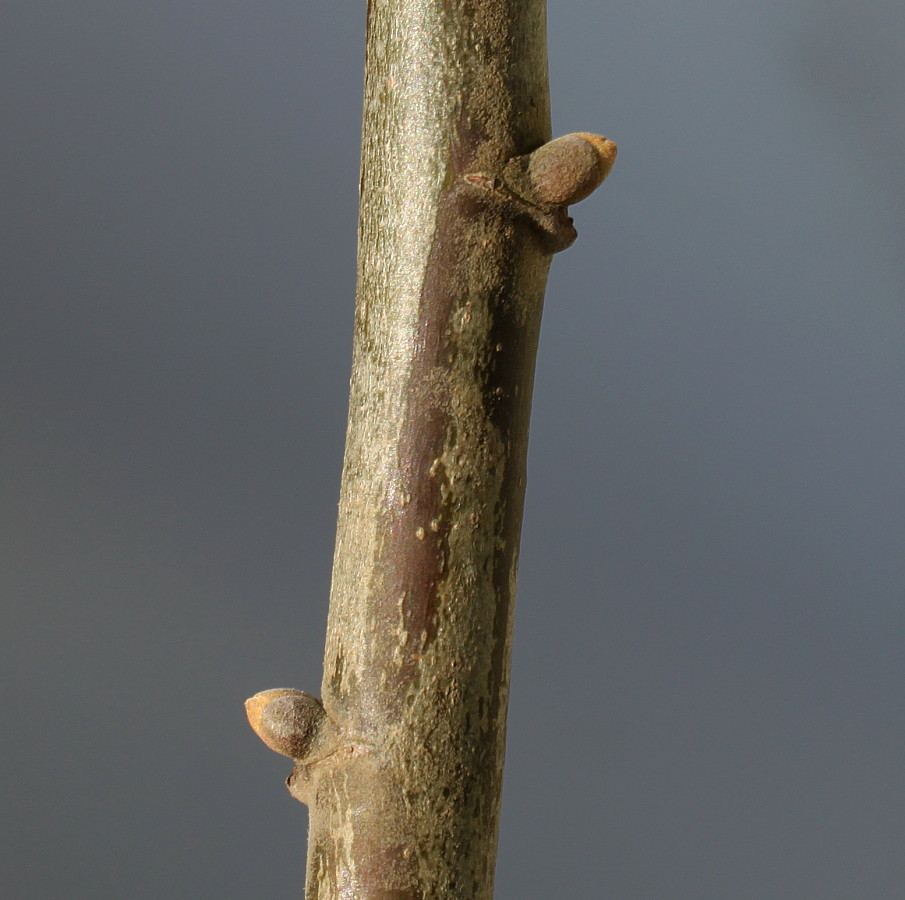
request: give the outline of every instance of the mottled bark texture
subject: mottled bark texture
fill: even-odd
[[[264,692],[249,701],[249,719],[270,747],[296,759],[289,790],[310,806],[307,900],[489,900],[492,892],[504,747],[510,651],[532,382],[545,283],[551,256],[576,236],[564,207],[590,193],[610,170],[616,146],[596,135],[571,135],[550,143],[544,0],[369,0],[357,298],[350,408],[321,700],[291,689]]]

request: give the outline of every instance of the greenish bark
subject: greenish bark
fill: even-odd
[[[321,701],[294,690],[265,691],[248,702],[251,723],[271,747],[297,760],[289,789],[310,807],[307,900],[490,900],[492,893],[504,748],[510,652],[531,395],[544,291],[551,254],[575,239],[565,206],[585,196],[607,175],[616,146],[594,135],[573,135],[550,143],[544,1],[540,0],[369,0],[356,316],[350,406]]]

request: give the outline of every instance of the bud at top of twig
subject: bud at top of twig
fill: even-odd
[[[616,144],[602,136],[588,133],[572,133],[550,141],[527,156],[527,176],[533,196],[541,203],[566,206],[583,200],[598,187],[608,175],[615,160],[617,151]]]
[[[320,701],[311,695],[296,689],[273,689],[258,693],[246,701],[245,706],[249,722],[255,732],[267,746],[276,752],[297,760],[303,760],[310,756],[322,733],[326,714]]]

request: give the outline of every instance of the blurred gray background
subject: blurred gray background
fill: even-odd
[[[900,0],[734,0],[722,4],[576,0],[549,8],[554,131],[597,130],[618,141],[621,156],[607,186],[574,211],[580,240],[554,261],[539,355],[521,572],[497,895],[504,898],[900,898],[905,896],[905,221],[905,7]],[[281,785],[291,763],[267,751],[246,725],[241,702],[255,690],[286,685],[318,691],[350,369],[365,3],[7,0],[0,13],[2,233],[0,347],[2,422],[2,847],[0,895],[11,900],[300,897],[307,816]]]

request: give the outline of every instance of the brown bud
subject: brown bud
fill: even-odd
[[[573,133],[553,140],[541,146],[527,157],[527,180],[532,197],[539,203],[564,206],[579,202],[595,190],[607,176],[615,160],[617,151],[615,143],[599,135],[587,133]]]
[[[296,689],[273,689],[258,693],[245,702],[247,716],[252,728],[265,744],[276,752],[296,760],[303,760],[309,757],[323,736],[326,714],[320,701],[311,695]]]

